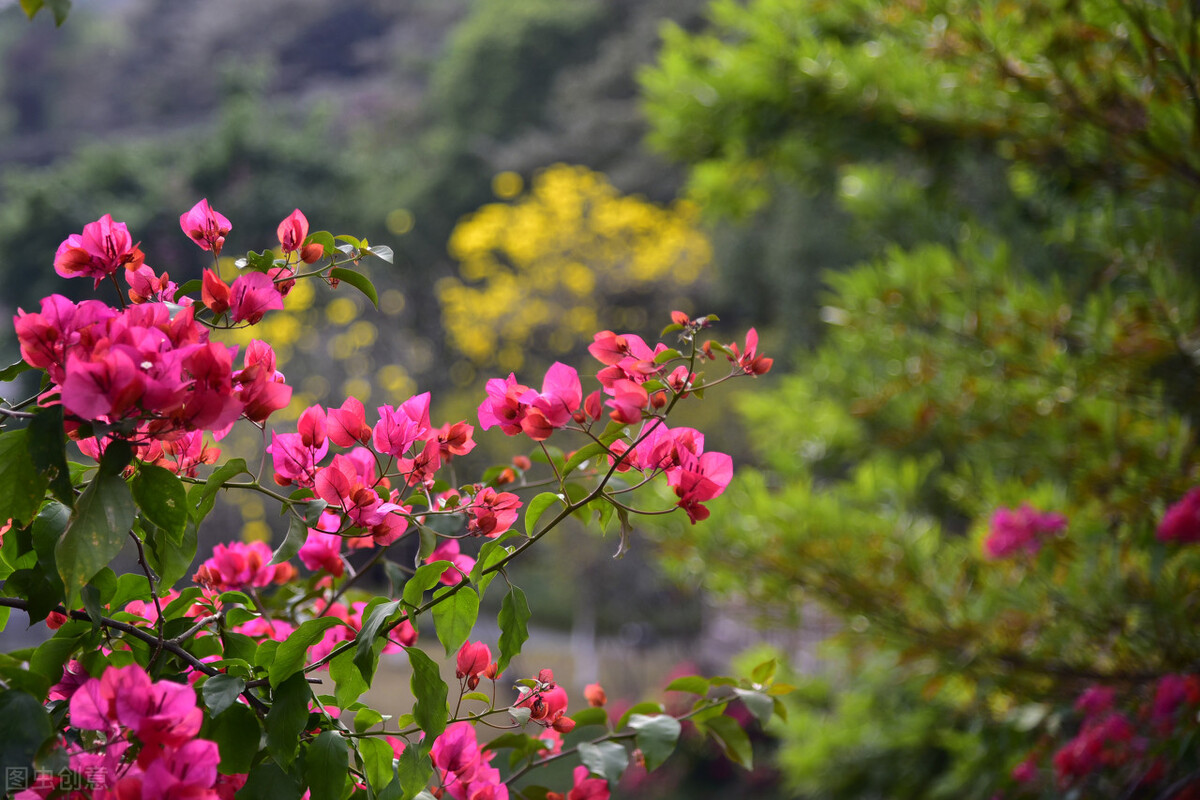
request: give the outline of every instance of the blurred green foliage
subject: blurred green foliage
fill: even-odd
[[[999,790],[1022,796],[1170,796],[1197,770],[1191,718],[1171,732],[1149,726],[1155,689],[1163,676],[1197,671],[1200,643],[1192,621],[1200,594],[1195,547],[1159,541],[1154,532],[1166,508],[1200,481],[1195,418],[1200,398],[1200,289],[1195,259],[1200,107],[1196,9],[1190,4],[1107,0],[913,4],[768,0],[742,4],[717,0],[705,32],[668,29],[661,61],[643,76],[656,143],[689,165],[691,195],[714,213],[760,226],[821,199],[838,207],[826,217],[792,215],[789,224],[805,232],[829,219],[848,241],[826,259],[776,264],[761,283],[825,266],[824,287],[798,304],[823,323],[821,343],[799,356],[800,370],[745,398],[742,413],[766,469],[744,472],[727,493],[718,525],[665,527],[660,541],[679,576],[769,607],[818,597],[843,626],[827,659],[832,680],[812,682],[786,732],[783,763],[797,792],[812,797],[992,797]],[[1086,776],[1056,775],[1051,756],[1082,728],[1072,703],[1090,684],[1110,685],[1137,728],[1139,754],[1111,758]],[[982,547],[994,509],[1024,504],[1067,516],[1067,531],[1033,552],[988,561]],[[1037,769],[1033,780],[1018,784],[1009,771],[1030,756]]]

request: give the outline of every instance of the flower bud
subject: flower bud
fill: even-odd
[[[518,455],[513,458],[512,463],[515,468],[522,471],[527,471],[532,467],[532,463],[529,457],[522,455]]]
[[[571,732],[576,725],[576,722],[571,718],[564,715],[560,717],[553,722],[551,727],[560,733],[565,734]]]
[[[667,404],[667,397],[664,391],[656,391],[650,397],[650,404],[656,409],[661,409]]]
[[[324,246],[316,242],[312,242],[301,247],[301,260],[307,264],[312,264],[321,259],[324,255]]]
[[[597,708],[602,707],[606,704],[607,698],[606,693],[599,683],[588,684],[584,689],[584,696],[590,706]]]
[[[538,681],[548,687],[552,687],[555,685],[555,681],[553,673],[551,669],[547,668],[539,671],[538,677]]]

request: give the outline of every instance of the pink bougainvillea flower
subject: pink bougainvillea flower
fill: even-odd
[[[471,517],[468,523],[468,533],[493,538],[508,530],[517,519],[522,504],[518,495],[508,492],[497,492],[493,487],[483,487],[474,497],[468,509]]]
[[[214,315],[219,316],[231,307],[232,295],[230,286],[223,281],[213,269],[205,269],[202,275],[201,300],[203,304],[212,311]]]
[[[285,486],[293,484],[308,488],[312,488],[319,462],[324,458],[328,449],[328,443],[324,441],[319,448],[304,445],[302,434],[281,434],[273,432],[271,444],[265,450],[271,454],[276,483]]]
[[[1062,514],[1040,512],[1024,503],[1018,510],[999,508],[992,516],[989,535],[983,544],[985,555],[990,559],[1001,559],[1019,552],[1036,553],[1041,548],[1044,538],[1059,533],[1066,528],[1067,520]]]
[[[111,215],[106,214],[97,221],[85,225],[82,234],[72,234],[58,246],[54,264],[56,272],[63,277],[93,277],[95,287],[106,277],[114,273],[123,266],[135,269],[143,263],[144,256],[138,246],[133,243],[125,223],[113,221]]]
[[[522,432],[521,423],[527,407],[520,399],[530,391],[528,387],[516,382],[515,374],[510,373],[507,379],[489,379],[484,387],[488,398],[478,407],[478,419],[483,430],[487,430],[498,425],[504,434],[514,436]]]
[[[297,553],[301,561],[308,569],[316,571],[322,569],[337,577],[341,577],[345,566],[340,553],[343,538],[337,533],[340,527],[341,521],[337,514],[327,511],[322,513],[317,526],[309,529],[306,540]]]
[[[184,233],[203,250],[219,254],[223,246],[226,235],[231,231],[231,224],[229,220],[211,208],[206,198],[202,199],[191,209],[180,216],[180,224]]]
[[[540,394],[529,389],[518,400],[525,410],[520,422],[521,430],[536,441],[546,440],[553,430],[561,428],[569,422],[582,401],[582,391],[578,373],[574,368],[555,361],[546,374]]]
[[[430,430],[429,406],[430,402],[430,393],[426,392],[406,400],[398,409],[388,405],[378,407],[379,420],[373,428],[372,444],[377,452],[396,457],[403,457],[416,441],[426,438]]]
[[[566,794],[565,800],[610,800],[610,791],[607,780],[600,778],[592,778],[587,767],[579,764],[573,772],[574,787]],[[547,793],[547,800],[552,800],[551,795],[556,793]]]
[[[254,422],[263,422],[273,413],[287,406],[292,394],[292,388],[284,382],[284,376],[275,369],[275,355],[273,349],[264,342],[254,339],[246,349],[243,368],[233,375],[233,382],[247,418]]]
[[[467,677],[474,677],[483,673],[491,662],[491,651],[487,644],[480,642],[468,642],[464,643],[458,652],[456,660],[456,677],[461,679]]]
[[[302,441],[306,446],[315,447],[320,447],[325,444],[327,429],[326,421],[327,417],[326,412],[318,404],[307,408],[302,412],[297,423],[297,429]]]
[[[128,297],[131,303],[137,304],[151,302],[175,302],[175,293],[178,288],[174,282],[170,281],[168,273],[164,272],[160,275],[156,275],[150,267],[143,264],[135,268],[126,269],[125,277],[129,286]],[[191,304],[191,298],[183,298],[183,304]]]
[[[142,800],[206,800],[217,795],[213,789],[218,777],[217,769],[220,756],[216,742],[202,739],[193,739],[150,763],[146,768],[142,780]]]
[[[230,305],[233,321],[255,324],[261,320],[268,310],[279,310],[283,308],[283,299],[270,277],[262,272],[248,272],[235,279],[230,290]]]
[[[364,444],[371,439],[372,429],[365,423],[365,409],[363,405],[357,398],[347,396],[340,408],[331,408],[327,413],[326,429],[328,437],[339,447],[350,447],[356,444]]]
[[[216,545],[212,556],[201,565],[194,578],[197,583],[221,591],[286,583],[295,573],[295,568],[286,563],[271,565],[273,553],[265,542],[256,541],[248,544],[240,542]]]
[[[425,560],[427,564],[439,561],[449,561],[452,566],[446,569],[440,577],[440,582],[446,585],[454,585],[461,582],[471,571],[475,567],[476,560],[470,556],[461,553],[458,541],[454,539],[447,539],[440,542]]]
[[[1098,685],[1094,685],[1086,689],[1075,702],[1074,708],[1090,717],[1104,713],[1112,708],[1115,700],[1115,689]]]
[[[448,423],[435,431],[442,462],[448,461],[452,456],[465,455],[473,450],[476,444],[473,438],[474,427],[465,421],[460,421],[452,425]]]
[[[736,343],[732,343],[728,346],[733,355],[732,361],[741,369],[744,374],[755,376],[764,374],[770,370],[773,364],[773,359],[757,354],[758,336],[755,328],[750,328],[746,335],[745,346],[744,350],[740,350]]]
[[[718,452],[709,452],[690,458],[676,470],[667,471],[668,484],[673,487],[679,499],[677,505],[684,509],[692,523],[707,519],[711,512],[702,504],[720,495],[732,479],[733,468],[731,456]]]
[[[632,424],[642,421],[642,411],[649,402],[649,396],[645,389],[634,381],[622,378],[613,382],[611,389],[611,397],[604,404],[611,409],[610,416],[613,420],[627,424]]]
[[[309,223],[305,216],[299,209],[295,209],[292,213],[281,222],[277,229],[277,236],[284,253],[291,253],[301,248],[305,239],[308,235]]]
[[[1170,541],[1180,543],[1192,543],[1200,541],[1200,486],[1189,491],[1183,498],[1168,509],[1157,528],[1157,538],[1161,541]]]

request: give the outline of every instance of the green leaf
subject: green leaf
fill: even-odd
[[[181,298],[186,295],[190,295],[196,292],[201,292],[203,284],[201,279],[190,279],[177,287],[176,292],[176,297]]]
[[[637,714],[650,715],[655,715],[663,713],[664,709],[660,703],[649,701],[644,701],[634,705],[625,711],[619,720],[616,726],[616,730],[620,730],[626,727],[633,715]]]
[[[372,737],[363,737],[357,740],[356,744],[370,788],[378,792],[391,783],[395,775],[395,771],[393,767],[394,753],[390,745],[384,739]]]
[[[136,508],[128,486],[121,474],[130,457],[130,446],[118,447],[119,442],[112,442],[102,458],[98,472],[78,500],[70,521],[55,549],[55,561],[67,594],[67,607],[78,607],[79,592],[92,577],[115,558],[124,544],[136,515]]]
[[[320,641],[325,631],[343,622],[332,616],[308,620],[296,628],[279,646],[269,670],[269,680],[272,687],[277,687],[304,667],[308,648]]]
[[[329,663],[329,674],[335,685],[335,697],[339,707],[344,708],[357,700],[370,687],[354,662],[355,651],[347,650],[332,659]]]
[[[485,542],[480,548],[476,562],[468,578],[470,582],[477,585],[481,599],[487,587],[500,571],[485,573],[486,570],[503,560],[509,553],[504,543],[505,540],[518,534],[515,530],[510,529],[495,539]]]
[[[609,716],[606,710],[602,708],[587,707],[570,716],[575,722],[578,727],[594,726],[597,725],[607,727],[609,720]]]
[[[751,678],[756,683],[763,684],[771,682],[775,676],[777,665],[777,659],[772,658],[755,666],[752,671]]]
[[[49,482],[34,464],[29,451],[29,433],[28,429],[0,433],[0,520],[13,519],[15,527],[25,527],[37,512],[40,506]]]
[[[770,721],[774,706],[772,698],[761,692],[734,687],[733,691],[755,717],[764,725]]]
[[[452,564],[448,561],[435,561],[417,568],[414,573],[404,585],[402,599],[404,603],[414,608],[421,606],[424,593],[438,584],[440,577]]]
[[[263,761],[250,770],[245,785],[235,795],[236,800],[300,800],[302,788],[280,765],[270,761]]]
[[[23,373],[34,368],[22,360],[14,363],[0,370],[0,382],[10,382]]]
[[[379,258],[387,263],[392,264],[394,259],[394,252],[391,247],[384,245],[375,245],[366,250],[366,252]]]
[[[596,744],[586,743],[578,744],[578,752],[581,762],[588,768],[590,772],[607,780],[612,784],[619,780],[628,765],[629,756],[624,746],[616,742],[608,741]]]
[[[262,732],[259,721],[254,712],[247,706],[235,703],[219,716],[213,717],[206,721],[202,736],[217,743],[220,756],[219,770],[224,774],[244,774],[249,772],[254,758],[260,752]]]
[[[54,729],[50,717],[39,700],[26,692],[14,689],[0,692],[0,719],[4,720],[5,735],[0,738],[0,774],[5,776],[6,783],[13,771],[31,768],[34,757],[43,744],[54,736]]]
[[[73,635],[65,624],[55,636],[40,644],[34,651],[29,661],[29,670],[39,676],[48,680],[47,689],[62,679],[63,667],[80,646],[84,636],[76,630]]]
[[[433,764],[424,748],[406,747],[401,754],[397,764],[397,768],[400,785],[403,790],[403,796],[416,798],[425,787],[433,773]]]
[[[35,468],[49,481],[49,488],[58,499],[70,507],[74,505],[75,495],[66,458],[66,438],[63,425],[63,409],[61,405],[56,405],[38,412],[30,422],[29,429],[30,456]]]
[[[665,688],[665,691],[679,691],[686,692],[698,695],[702,697],[706,696],[710,687],[709,681],[702,677],[693,675],[681,677],[674,680]]]
[[[629,719],[629,726],[638,733],[634,740],[643,753],[647,770],[652,771],[664,761],[674,750],[681,731],[681,723],[672,716],[664,714],[653,716],[634,714]]]
[[[189,494],[189,502],[195,522],[198,526],[211,510],[215,502],[215,495],[224,482],[242,473],[249,474],[245,460],[240,458],[233,458],[215,470],[204,484],[196,487]]]
[[[563,467],[562,477],[566,477],[574,471],[581,465],[588,460],[596,456],[606,453],[607,449],[604,445],[598,442],[591,442],[578,450],[567,460]]]
[[[678,350],[669,348],[662,351],[655,356],[654,363],[661,365],[671,360],[681,358],[681,355]]]
[[[376,652],[374,648],[374,641],[380,630],[385,624],[390,616],[400,608],[401,601],[392,601],[379,604],[369,611],[361,629],[355,638],[356,646],[353,661],[361,674],[362,678],[369,684],[374,674],[376,663]]]
[[[311,793],[311,800],[340,800],[349,774],[349,749],[344,737],[333,731],[323,731],[307,748],[304,771],[305,779]]]
[[[525,520],[526,533],[530,536],[534,535],[536,525],[543,513],[556,502],[563,502],[562,496],[552,492],[543,492],[532,499],[527,506]]]
[[[361,733],[384,721],[384,715],[372,708],[362,708],[355,713],[353,723],[355,732]]]
[[[305,521],[293,515],[289,519],[288,530],[284,540],[275,551],[271,560],[270,564],[278,564],[288,561],[296,555],[307,540],[309,526]]]
[[[144,463],[139,466],[131,485],[133,497],[143,516],[159,528],[163,530],[175,545],[180,545],[189,517],[186,492],[183,484],[177,476],[163,467]]]
[[[378,308],[378,297],[376,289],[370,280],[364,274],[343,268],[339,267],[330,270],[330,277],[346,282],[358,289],[361,292]]]
[[[266,717],[267,749],[277,762],[287,765],[292,763],[296,756],[300,735],[303,731],[309,715],[308,709],[312,696],[306,677],[303,672],[294,674],[282,683],[274,693],[273,703]]]
[[[159,577],[159,592],[165,594],[180,580],[188,575],[198,547],[198,538],[195,524],[190,521],[185,527],[180,541],[172,543],[170,536],[155,526],[147,526],[144,548],[148,564]]]
[[[209,677],[202,686],[202,697],[211,717],[216,717],[235,703],[238,697],[245,688],[245,682],[242,678],[225,674],[220,674]]]
[[[503,673],[510,661],[520,653],[524,643],[528,638],[527,624],[531,614],[525,594],[519,587],[513,586],[504,596],[498,618],[498,622],[501,632],[498,642],[500,653],[498,661],[498,671]]]
[[[477,620],[480,602],[479,595],[469,585],[465,586],[460,585],[456,592],[453,587],[447,587],[434,594],[435,601],[442,597],[431,609],[438,637],[445,649],[447,655],[457,652],[467,640]]]
[[[317,243],[321,244],[324,250],[324,256],[332,256],[337,252],[335,240],[332,234],[327,231],[316,231],[309,234],[309,236],[304,240],[304,244]]]
[[[427,753],[432,746],[434,739],[445,730],[447,723],[447,706],[448,688],[441,678],[436,664],[422,651],[414,647],[405,647],[412,669],[410,684],[416,702],[411,710],[417,725],[427,734],[421,745],[422,750]]]
[[[705,726],[722,748],[726,756],[736,763],[748,769],[752,768],[753,760],[751,744],[745,731],[737,721],[727,716],[718,716],[705,721]]]

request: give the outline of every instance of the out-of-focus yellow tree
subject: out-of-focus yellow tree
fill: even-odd
[[[603,175],[584,167],[558,164],[539,172],[526,193],[519,176],[510,172],[498,174],[492,184],[496,195],[507,202],[488,204],[458,222],[447,245],[451,256],[460,262],[460,277],[443,279],[437,286],[448,342],[466,358],[451,372],[459,384],[470,383],[478,367],[497,366],[505,370],[519,370],[530,356],[558,357],[574,349],[599,329],[636,327],[651,309],[686,306],[710,272],[712,257],[709,240],[697,225],[698,209],[682,200],[663,207],[640,197],[621,194]]]

